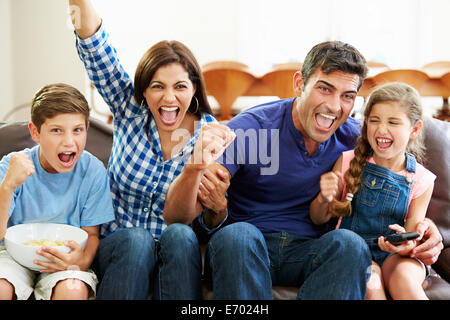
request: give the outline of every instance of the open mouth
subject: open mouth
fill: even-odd
[[[320,129],[325,129],[327,130],[331,128],[337,118],[338,117],[330,115],[323,113],[317,113],[315,116],[315,118],[317,125]]]
[[[58,154],[58,157],[60,161],[60,164],[64,167],[70,167],[73,165],[76,154],[76,152],[63,152]]]
[[[377,139],[376,137],[376,143],[378,148],[382,150],[384,150],[390,148],[393,143],[393,140],[389,138],[382,138],[378,137]]]
[[[166,125],[172,125],[176,123],[177,119],[180,109],[179,107],[160,107],[159,110],[158,110],[161,117],[161,121]]]

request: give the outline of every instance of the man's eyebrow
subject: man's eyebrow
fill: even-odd
[[[319,82],[324,84],[330,87],[335,90],[336,90],[336,87],[330,83],[329,83],[326,81],[322,80],[318,80],[317,83],[319,83]],[[357,90],[349,90],[343,93],[352,93],[356,94],[358,93]]]
[[[324,84],[334,89],[336,89],[335,86],[330,83],[327,82],[323,80],[318,80],[317,83],[319,83],[319,82]]]

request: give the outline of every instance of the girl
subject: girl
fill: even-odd
[[[314,223],[323,224],[333,217],[341,217],[338,223],[338,227],[352,230],[359,234],[367,241],[372,253],[372,274],[367,285],[367,299],[386,299],[385,287],[393,299],[427,299],[422,286],[426,273],[425,266],[418,260],[409,257],[409,253],[416,245],[419,240],[412,240],[399,245],[394,245],[385,240],[383,236],[395,232],[416,231],[417,224],[424,219],[433,189],[435,176],[420,164],[424,152],[422,111],[420,97],[415,89],[403,83],[388,83],[374,90],[367,103],[364,113],[364,124],[355,150],[344,152],[335,164],[332,172],[322,175],[320,183],[321,191],[311,205],[310,215]]]

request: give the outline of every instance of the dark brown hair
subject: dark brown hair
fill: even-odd
[[[31,120],[39,132],[42,124],[48,119],[52,118],[60,114],[71,113],[79,113],[84,115],[86,120],[86,127],[88,123],[90,112],[88,104],[83,94],[78,90],[72,86],[62,83],[56,83],[54,84],[50,84],[43,87],[36,92],[31,103]]]
[[[359,75],[359,83],[358,90],[359,90],[368,73],[368,69],[366,61],[364,57],[357,49],[350,45],[339,41],[328,41],[316,45],[309,51],[303,63],[301,71],[303,78],[303,83],[306,84],[310,76],[320,67],[323,72],[327,74],[337,71],[341,71],[347,73]]]
[[[136,69],[134,84],[135,89],[134,96],[137,103],[141,104],[145,99],[143,94],[149,85],[157,69],[171,63],[177,63],[181,64],[188,74],[191,81],[196,88],[194,96],[198,99],[198,109],[196,99],[192,99],[188,112],[195,114],[199,116],[204,112],[212,114],[211,108],[207,99],[206,90],[203,77],[200,66],[191,51],[183,44],[177,41],[161,41],[152,46],[142,57]]]

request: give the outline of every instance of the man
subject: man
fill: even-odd
[[[192,162],[170,187],[167,196],[164,217],[168,223],[191,223],[203,207],[212,209],[199,216],[199,222],[207,228],[219,225],[228,212],[229,223],[213,234],[208,243],[207,260],[212,273],[214,297],[221,299],[271,299],[271,285],[299,286],[298,299],[364,299],[366,282],[370,270],[371,258],[366,243],[353,232],[346,230],[330,230],[329,226],[315,226],[309,218],[309,205],[318,193],[320,176],[330,170],[342,152],[353,148],[360,133],[360,123],[349,116],[360,88],[367,74],[366,62],[363,56],[350,45],[335,41],[321,43],[312,48],[305,59],[301,70],[294,75],[295,98],[276,101],[252,108],[240,114],[227,124],[238,137],[218,162],[205,169],[229,141],[229,133],[222,129],[206,130],[201,151],[208,160]],[[429,235],[425,250],[431,247],[423,261],[436,259],[442,247],[441,238],[435,226],[428,221],[423,226]],[[187,190],[198,190],[198,198],[185,197]],[[227,207],[223,199],[230,176]],[[217,172],[217,177],[207,171]]]

